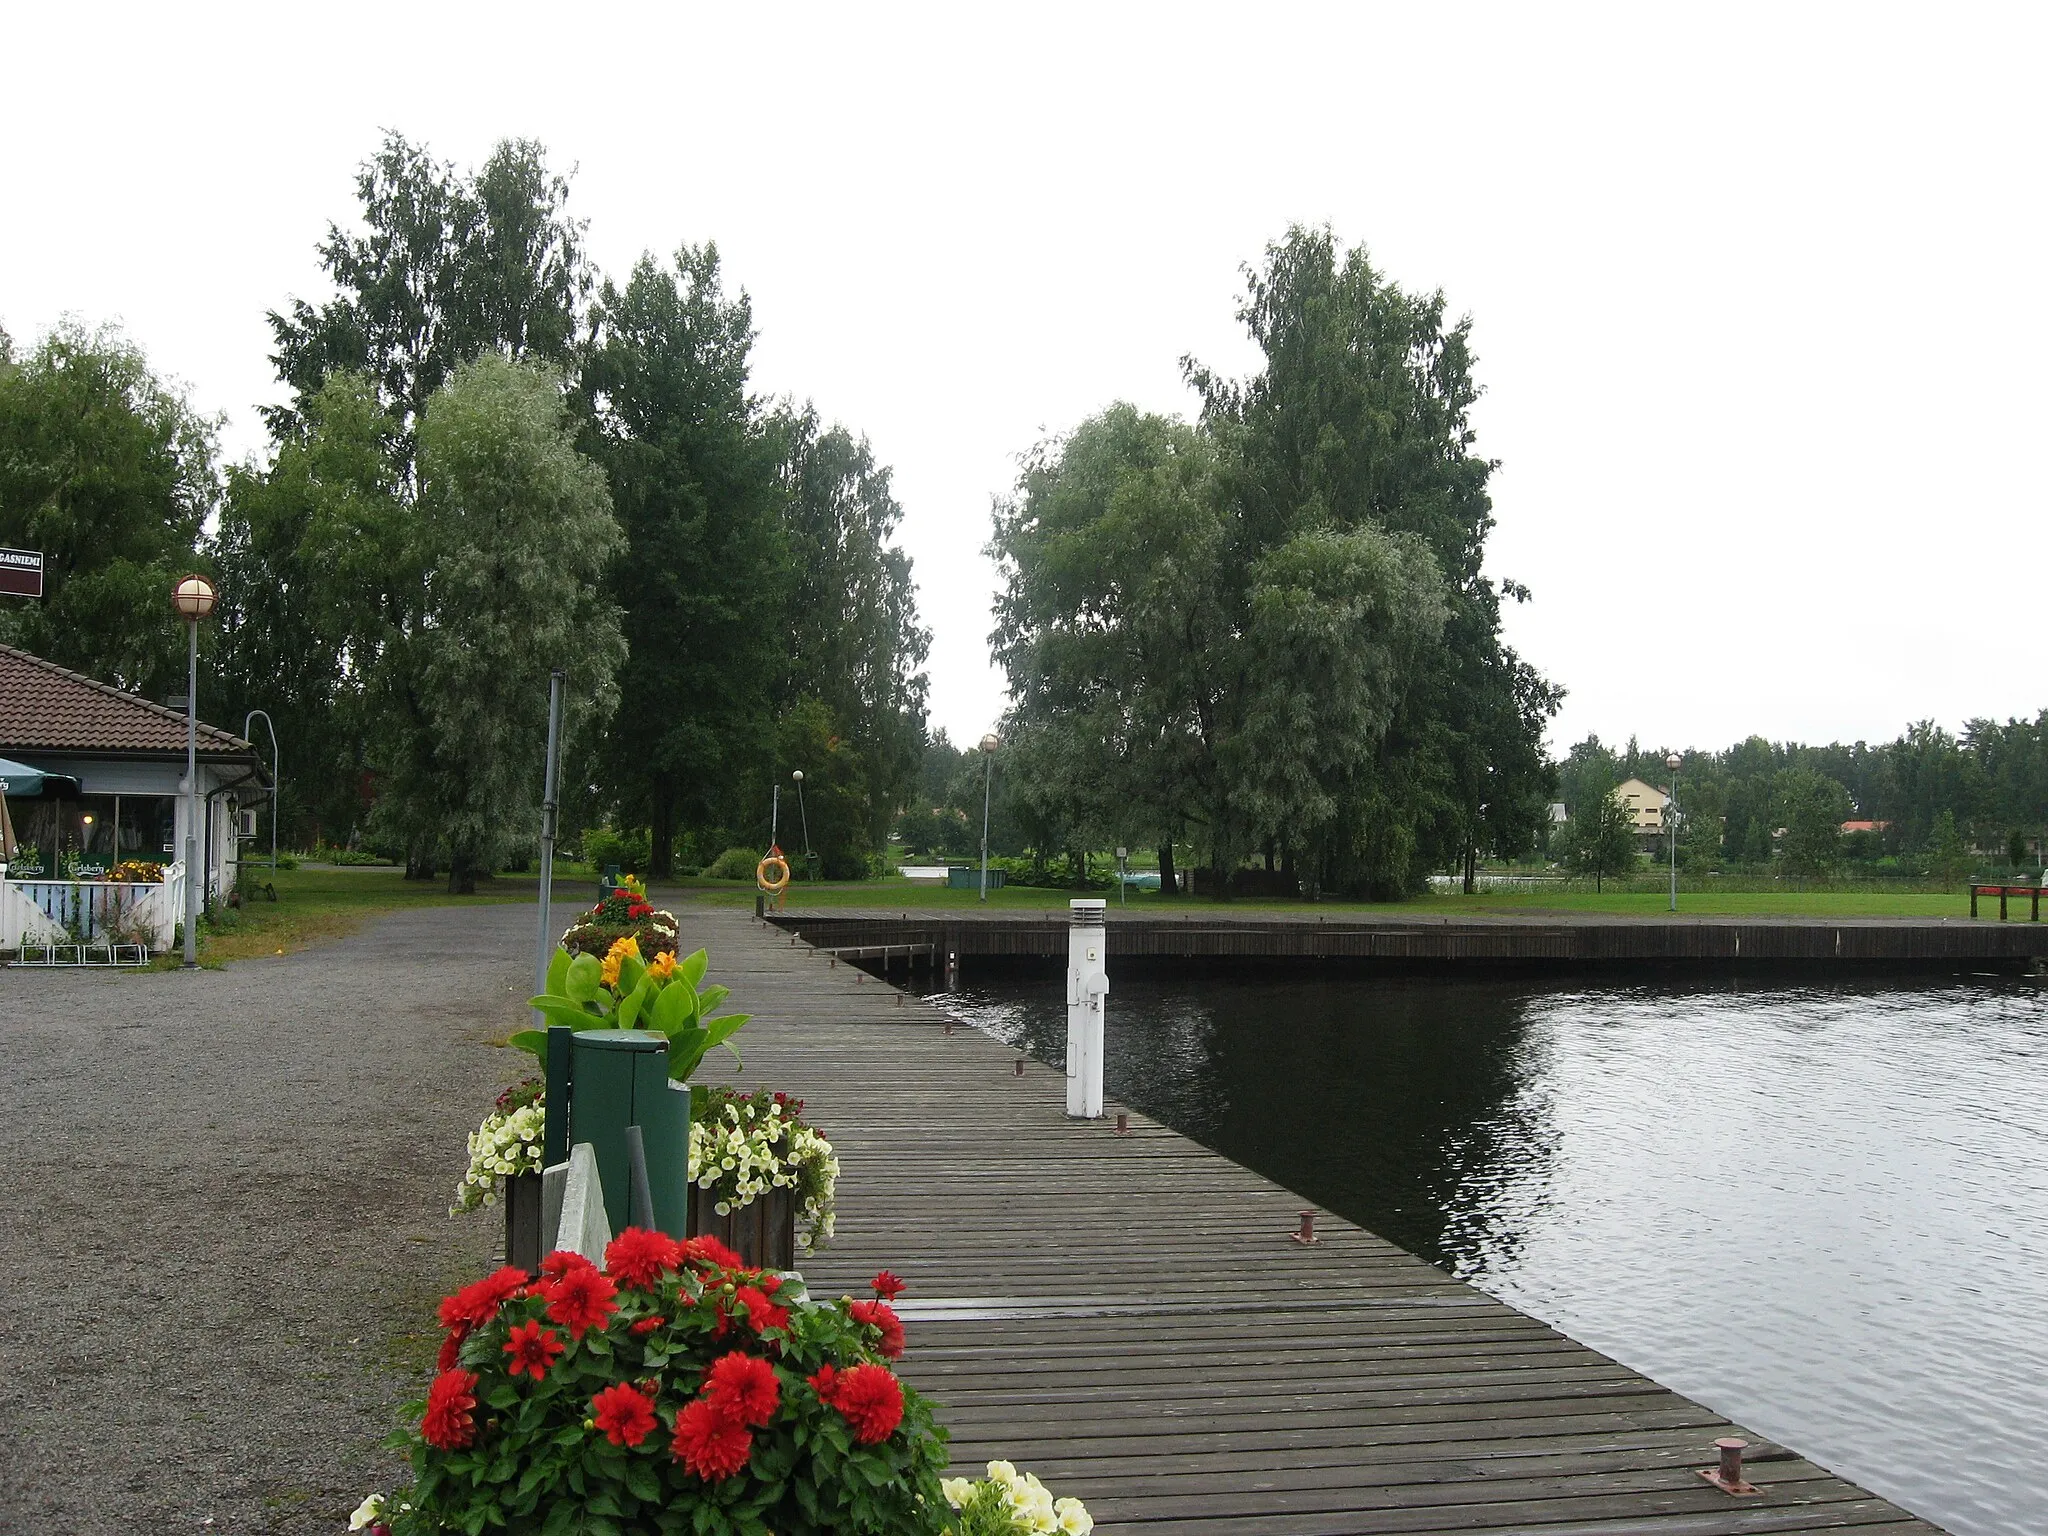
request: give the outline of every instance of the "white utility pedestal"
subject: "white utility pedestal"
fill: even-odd
[[[1067,1058],[1067,1114],[1077,1118],[1100,1118],[1103,1113],[1103,1066],[1105,1001],[1109,991],[1106,958],[1105,900],[1078,899],[1070,901],[1071,917],[1067,987],[1068,1023]]]

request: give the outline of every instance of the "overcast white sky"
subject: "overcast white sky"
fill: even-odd
[[[1240,269],[1291,221],[1329,222],[1407,286],[1439,287],[1477,326],[1480,448],[1500,460],[1489,568],[1535,589],[1509,639],[1570,693],[1552,741],[1639,733],[1645,744],[1718,746],[1741,736],[1888,740],[1910,719],[2029,713],[2048,703],[2038,626],[2048,608],[2039,449],[2043,414],[2042,11],[2037,7],[1403,5],[870,7],[456,5],[45,7],[11,12],[0,114],[0,324],[25,341],[64,313],[119,322],[227,428],[233,456],[261,448],[255,405],[274,396],[264,311],[322,290],[313,248],[386,125],[472,164],[501,136],[538,137],[566,169],[601,266],[711,238],[756,304],[759,385],[801,396],[868,435],[895,477],[933,643],[933,722],[971,739],[1000,712],[1003,682],[989,666],[988,506],[1029,444],[1116,399],[1191,413],[1178,358],[1252,362],[1232,315]]]

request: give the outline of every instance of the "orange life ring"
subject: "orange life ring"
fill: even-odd
[[[777,850],[762,858],[757,866],[757,883],[763,892],[774,897],[779,905],[791,881],[790,866]],[[772,877],[769,872],[772,865],[779,873]]]

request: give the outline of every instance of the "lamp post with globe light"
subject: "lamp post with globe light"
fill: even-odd
[[[1677,811],[1675,797],[1677,772],[1682,764],[1682,758],[1674,752],[1667,755],[1665,762],[1670,777],[1665,817],[1668,824],[1670,843],[1670,911],[1678,911],[1676,881]]]
[[[986,904],[988,885],[990,804],[991,799],[993,755],[1000,743],[995,733],[991,732],[984,735],[980,744],[984,759],[985,775],[984,798],[984,816],[982,832],[979,901]]]
[[[183,943],[183,967],[196,968],[196,929],[204,874],[198,869],[198,832],[201,807],[196,771],[196,729],[197,633],[199,621],[210,616],[217,602],[217,590],[206,577],[190,573],[176,583],[173,593],[174,609],[188,623],[189,639],[186,790],[188,811],[185,844],[185,905]]]

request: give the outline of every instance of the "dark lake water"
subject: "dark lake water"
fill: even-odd
[[[1787,987],[1558,985],[1397,980],[1302,981],[1205,975],[1171,980],[1116,977],[1107,1026],[1107,1090],[1115,1096],[1655,1378],[1964,1536],[2042,1536],[2048,1520],[2048,991],[2017,981]],[[1064,1059],[1065,1017],[1058,979],[976,984],[946,1000],[985,1029],[1054,1063]]]

